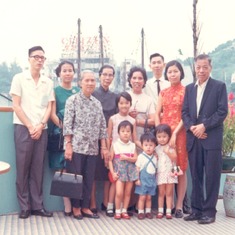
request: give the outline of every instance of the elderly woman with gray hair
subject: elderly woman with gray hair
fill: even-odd
[[[91,95],[96,87],[96,80],[93,72],[89,70],[82,71],[80,83],[81,89],[80,93],[70,96],[66,102],[65,110],[63,131],[65,139],[65,158],[67,161],[66,167],[68,173],[76,173],[83,176],[83,200],[71,199],[73,210],[73,214],[74,218],[80,220],[84,217],[96,219],[100,217],[89,209],[92,187],[94,179],[97,157],[99,152],[98,141],[101,140],[101,154],[105,157],[108,153],[105,138],[106,140],[106,123],[101,104],[96,98]]]

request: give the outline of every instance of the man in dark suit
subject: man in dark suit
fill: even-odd
[[[189,155],[189,161],[192,179],[192,190],[191,201],[192,213],[184,218],[185,221],[189,221],[198,220],[198,224],[208,224],[215,221],[216,213],[216,205],[218,197],[220,181],[220,177],[222,162],[222,157],[221,152],[222,148],[223,128],[223,122],[227,115],[228,109],[226,85],[220,81],[212,79],[210,75],[212,69],[211,60],[207,54],[200,54],[195,60],[195,69],[197,81],[187,86],[185,94],[182,112],[182,117],[187,133],[187,148]]]

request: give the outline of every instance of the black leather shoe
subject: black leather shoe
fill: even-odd
[[[92,213],[97,214],[98,212],[97,208],[92,208],[90,209]]]
[[[107,209],[107,208],[102,202],[101,207],[102,212],[103,211],[106,211]]]
[[[19,218],[24,219],[28,218],[30,215],[30,211],[29,210],[23,211],[25,210],[22,210],[19,215]]]
[[[191,214],[185,217],[184,218],[185,221],[189,221],[200,220],[202,216],[200,213],[191,213]]]
[[[100,218],[99,215],[92,213],[94,214],[89,214],[82,212],[83,217],[91,218],[95,219],[99,219]]]
[[[66,216],[70,216],[74,213],[72,211],[70,212],[65,212],[64,210],[64,215]]]
[[[192,212],[191,208],[187,206],[183,206],[183,213],[186,214],[191,214]]]
[[[33,215],[45,217],[52,217],[53,215],[53,213],[51,212],[49,212],[44,209],[39,209],[41,210],[32,210],[31,213]]]
[[[215,217],[203,216],[198,220],[199,225],[200,224],[209,224],[215,222]]]
[[[115,216],[114,215],[114,211],[111,209],[108,210],[107,208],[106,212],[106,216],[111,217]]]
[[[82,220],[83,218],[82,214],[78,214],[80,215],[74,215],[73,217],[78,220]]]

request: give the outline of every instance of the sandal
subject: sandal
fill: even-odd
[[[166,214],[166,219],[172,219],[172,215],[169,213]]]
[[[155,217],[158,219],[162,219],[164,215],[162,212],[158,212],[157,216]]]
[[[122,213],[121,214],[121,218],[126,219],[130,219],[130,215],[129,217],[128,213],[124,212]]]
[[[119,213],[115,213],[114,218],[115,219],[120,220],[121,218],[121,214]]]
[[[115,216],[114,215],[113,209],[107,209],[106,212],[106,216],[111,217]]]

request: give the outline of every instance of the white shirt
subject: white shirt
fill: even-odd
[[[138,112],[136,120],[137,119],[145,119],[147,118],[149,114],[155,114],[155,111],[153,99],[149,96],[144,93],[138,94],[133,93],[132,89],[131,91],[128,91],[132,98],[132,105],[129,110],[130,112],[134,110],[134,109]],[[140,137],[144,132],[144,127],[138,126],[136,126],[137,138],[140,139]]]
[[[157,80],[154,76],[153,78],[147,80],[145,88],[143,89],[144,93],[148,95],[153,99],[155,107],[155,109],[157,104],[158,98],[158,97]],[[160,80],[159,85],[160,83],[160,89],[162,90],[167,88],[170,87],[170,82],[166,80],[165,79],[163,76],[158,80]]]
[[[37,84],[34,81],[29,70],[27,70],[14,76],[12,82],[10,91],[10,95],[16,95],[21,97],[21,107],[29,120],[34,125],[39,125],[42,120],[44,116],[47,109],[48,104],[50,101],[54,101],[53,88],[53,82],[47,77],[41,75]],[[18,117],[14,111],[13,118],[13,124],[19,124],[23,125],[23,124]]]
[[[204,94],[205,89],[209,79],[208,79],[200,85],[197,79],[197,83],[196,81],[195,86],[197,86],[197,96],[196,100],[197,106],[197,116],[199,115],[199,111],[201,106],[202,98]]]
[[[152,159],[152,160],[154,164],[154,165],[150,162],[148,165],[149,159],[143,155],[143,153],[142,153],[140,154],[139,154],[136,162],[135,165],[140,168],[140,172],[146,165],[147,164],[148,164],[147,169],[146,169],[149,174],[154,174],[156,173],[157,163],[157,158],[154,156]],[[153,156],[150,156],[145,153],[151,160],[151,158]],[[155,165],[156,167],[153,166]]]

